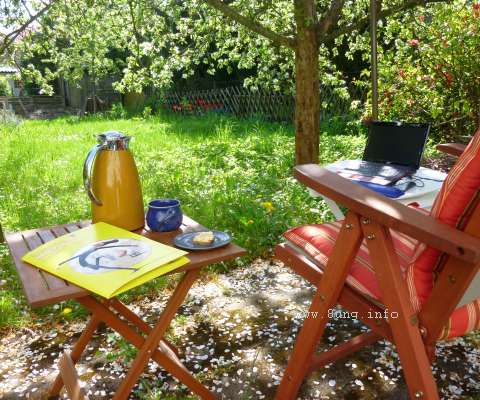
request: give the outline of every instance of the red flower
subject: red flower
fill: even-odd
[[[480,10],[480,3],[474,3],[473,5],[473,9],[476,10]]]
[[[451,86],[453,82],[453,75],[448,71],[444,72],[443,73],[443,74],[446,80],[447,86]]]
[[[409,41],[408,39],[408,44],[413,47],[418,47],[419,43],[419,40],[417,39],[410,39]]]

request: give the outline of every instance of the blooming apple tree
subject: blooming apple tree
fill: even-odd
[[[211,72],[220,67],[227,68],[235,65],[241,68],[256,68],[257,75],[245,83],[252,85],[260,85],[276,90],[289,91],[295,94],[296,163],[317,162],[319,153],[320,81],[339,81],[331,60],[338,45],[354,43],[368,32],[370,0],[183,0],[30,0],[3,0],[6,6],[0,9],[12,31],[5,35],[0,47],[0,54],[7,48],[15,48],[10,53],[27,60],[33,57],[42,59],[47,67],[40,71],[31,63],[26,65],[25,74],[42,83],[46,90],[47,82],[57,76],[78,80],[85,74],[95,80],[104,75],[115,73],[119,76],[117,87],[121,91],[131,90],[138,91],[149,85],[160,87],[170,84],[175,74],[190,75],[198,64],[205,63]],[[445,0],[376,0],[375,5],[381,20],[398,15],[407,10]],[[32,23],[34,28],[20,41],[13,40]],[[22,4],[27,9],[24,13],[17,11]]]

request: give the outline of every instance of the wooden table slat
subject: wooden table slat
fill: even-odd
[[[50,228],[51,232],[56,236],[54,237],[59,237],[64,235],[69,232],[64,228],[64,225],[58,225],[60,226],[55,226]]]
[[[50,289],[61,289],[65,286],[69,286],[68,282],[62,279],[53,276],[40,270],[41,274],[46,278]],[[38,235],[44,244],[56,238],[52,231],[48,229],[42,230],[37,231],[37,235]]]
[[[42,236],[38,233],[41,231],[28,231],[23,236],[25,241],[29,249],[32,250],[38,247],[43,244],[42,237],[48,236],[44,234]],[[40,270],[40,274],[44,280],[45,280],[49,290],[63,289],[66,285],[65,281],[61,279],[56,277],[53,275]],[[52,233],[50,240],[55,238]],[[47,230],[42,232],[48,232]]]
[[[46,243],[56,238],[56,237],[50,230],[46,229],[47,230],[39,230],[37,233],[43,243]]]
[[[65,230],[69,233],[71,233],[80,229],[82,229],[76,224],[69,224],[64,226]]]
[[[24,292],[29,303],[32,304],[36,303],[37,299],[42,298],[47,291],[48,293],[48,287],[39,270],[30,266],[22,261],[21,257],[29,251],[21,233],[15,233],[13,234],[7,234],[6,239],[14,262],[21,280],[23,284]]]

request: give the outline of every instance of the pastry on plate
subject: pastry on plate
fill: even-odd
[[[213,232],[209,231],[205,232],[201,232],[197,234],[193,237],[193,242],[194,244],[203,245],[208,245],[213,243],[214,241],[214,236]]]

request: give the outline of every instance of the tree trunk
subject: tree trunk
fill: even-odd
[[[319,163],[319,122],[320,118],[319,79],[319,49],[315,27],[316,21],[315,1],[311,0],[295,0],[295,17],[297,28],[297,44],[295,52],[296,87],[295,127],[296,129],[295,160],[296,164],[315,163]]]

